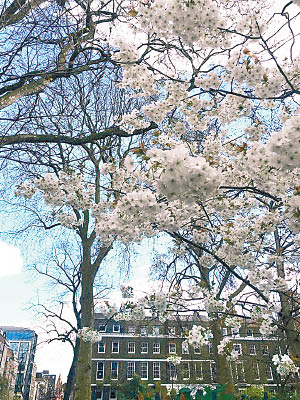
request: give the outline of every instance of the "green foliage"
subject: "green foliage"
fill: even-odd
[[[7,399],[9,395],[9,392],[8,383],[7,379],[2,376],[0,376],[0,399]]]
[[[265,389],[262,387],[264,386],[258,386],[254,385],[249,387],[244,391],[247,400],[262,400],[264,399],[264,395]],[[268,392],[268,399],[272,399],[272,398]]]
[[[138,375],[134,375],[132,379],[128,382],[118,387],[117,395],[117,399],[119,400],[138,399],[146,399],[150,397],[151,399],[152,392],[150,395],[151,389],[149,389],[148,383],[141,380],[141,379]]]

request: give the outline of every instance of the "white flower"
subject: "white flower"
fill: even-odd
[[[86,342],[90,342],[94,343],[102,340],[102,334],[101,336],[100,332],[96,331],[89,327],[83,327],[83,328],[79,330],[77,336],[82,340]]]

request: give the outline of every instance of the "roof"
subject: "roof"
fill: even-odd
[[[35,332],[31,329],[22,327],[8,326],[0,326],[0,330],[1,329],[6,332],[7,331],[28,331]]]

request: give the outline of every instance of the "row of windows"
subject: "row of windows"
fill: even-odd
[[[136,351],[136,343],[130,340],[127,344],[127,350],[128,354],[134,354]],[[142,354],[148,354],[149,350],[149,346],[148,342],[142,342],[138,350]],[[120,349],[120,343],[117,341],[113,341],[111,345],[111,352],[118,354]],[[160,342],[155,342],[157,343],[153,343],[152,350],[152,354],[160,354],[161,350]],[[106,353],[106,343],[102,341],[98,343],[98,353]],[[249,344],[248,349],[249,355],[257,355],[256,345],[254,344]],[[168,350],[169,354],[176,354],[176,343],[168,343]],[[181,350],[182,354],[189,354],[189,348],[185,341],[181,346]],[[239,354],[242,354],[242,344],[233,344],[233,350]],[[261,345],[261,353],[264,355],[269,355],[268,345]],[[210,354],[213,354],[213,350],[212,343],[208,343],[208,350]],[[194,354],[201,354],[201,350],[200,347],[194,347]]]
[[[161,331],[160,326],[154,326],[150,327],[144,326],[139,327],[139,332],[137,332],[137,330],[135,326],[129,326],[128,329],[128,333],[133,334],[138,333],[141,335],[149,335],[147,334],[160,335]],[[231,328],[231,332],[228,328],[223,328],[222,331],[223,336],[233,335],[234,336],[239,336],[240,333],[238,328]],[[116,333],[120,332],[120,325],[115,323],[112,327],[112,332]],[[168,327],[168,334],[171,335],[176,335],[176,328],[174,327]],[[106,332],[106,328],[108,327],[104,324],[100,324],[98,328],[100,332]],[[247,329],[246,332],[246,336],[249,337],[253,337],[254,335],[253,329]]]
[[[209,361],[205,362],[182,362],[178,369],[174,364],[168,363],[166,364],[167,378],[171,380],[178,380],[178,370],[180,370],[181,378],[188,381],[191,377],[191,370],[193,367],[196,380],[202,380],[209,375],[214,382],[216,379],[216,368],[215,363]],[[149,366],[151,369],[151,363],[144,361],[142,362],[138,362],[139,366],[138,373],[143,380],[149,380]],[[245,372],[243,362],[232,363],[235,370],[234,372],[238,381],[241,382],[245,382]],[[126,361],[126,377],[129,381],[136,372],[136,366],[137,362],[131,361]],[[110,379],[117,380],[119,372],[119,362],[113,360],[110,364]],[[157,380],[161,379],[161,362],[152,362],[152,371],[153,379]],[[104,380],[104,361],[97,362],[96,379],[99,380]],[[254,363],[251,367],[251,372],[255,380],[260,380],[260,371],[258,363]],[[267,380],[273,380],[272,367],[268,364],[262,364],[265,369]],[[231,365],[231,372],[233,375],[233,369]]]

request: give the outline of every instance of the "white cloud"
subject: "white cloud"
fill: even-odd
[[[23,263],[23,259],[20,250],[14,246],[4,242],[0,240],[0,277],[14,275],[18,274],[22,272]]]

